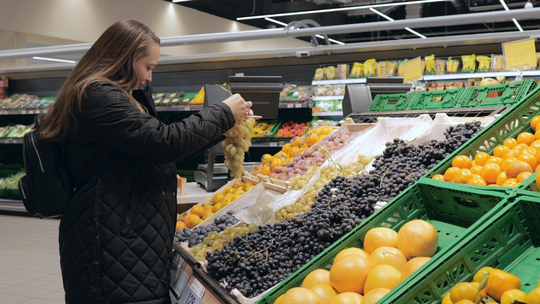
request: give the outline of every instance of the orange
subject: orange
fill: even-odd
[[[473,178],[473,175],[469,169],[461,169],[457,171],[454,177],[454,182],[457,183],[466,183]]]
[[[517,182],[520,183],[527,179],[528,178],[533,174],[529,172],[523,172],[519,174],[516,179],[517,179]]]
[[[535,133],[535,137],[536,139],[540,139],[540,130],[537,130]]]
[[[482,267],[481,269],[476,272],[473,278],[473,282],[477,282],[479,283],[494,269],[491,267]]]
[[[194,205],[191,209],[191,214],[198,215],[196,216],[202,217],[205,211],[203,207],[199,205]]]
[[[222,203],[218,203],[213,206],[211,211],[214,213],[218,212],[222,207]],[[229,203],[231,202],[226,199],[224,199],[223,202],[229,202]]]
[[[294,157],[296,154],[300,152],[300,151],[299,147],[297,147],[295,146],[291,148],[289,152],[289,156],[292,157]]]
[[[478,288],[472,284],[471,283],[463,282],[464,283],[459,283],[453,287],[450,293],[450,298],[453,303],[456,303],[463,300],[467,300],[472,301],[476,303],[479,299]]]
[[[536,128],[539,121],[540,123],[540,116],[537,116],[533,117],[533,118],[530,123],[531,128],[535,131],[536,131]]]
[[[280,304],[281,301],[284,296],[284,294],[283,294],[277,298],[273,303],[274,304]]]
[[[530,303],[526,301],[528,297],[526,293],[520,290],[516,289],[512,289],[503,293],[500,303],[503,304],[513,304],[515,300],[524,303]]]
[[[526,154],[530,154],[528,155],[534,156],[536,155],[538,150],[537,149],[532,147],[527,147],[529,148],[525,148],[520,151],[520,156]]]
[[[186,224],[182,221],[178,221],[176,224],[176,230],[181,230],[185,228],[186,226]]]
[[[499,269],[495,269],[491,271],[487,282],[486,289],[488,295],[497,301],[500,301],[503,294],[507,291],[513,289],[521,290],[521,281],[515,276]]]
[[[474,174],[480,175],[481,173],[482,166],[476,165],[477,166],[472,166],[470,170],[471,173]]]
[[[184,218],[184,221],[187,227],[191,229],[193,228],[200,223],[200,219],[199,216],[192,214],[190,214]]]
[[[472,284],[476,287],[478,288],[480,283],[478,282],[470,282],[470,284]]]
[[[495,163],[487,163],[487,164],[483,166],[481,172],[481,176],[485,179],[487,183],[496,183],[498,175],[502,171],[500,165],[499,165]]]
[[[538,162],[535,156],[527,154],[524,154],[520,156],[519,155],[518,160],[523,161],[527,163],[532,167],[530,168],[535,168],[538,166]]]
[[[269,154],[264,154],[262,157],[261,161],[263,165],[270,164],[272,160],[272,156]]]
[[[324,135],[327,135],[333,132],[334,130],[335,129],[330,126],[325,126],[321,129],[321,133]]]
[[[341,293],[348,292],[354,292],[362,294],[364,290],[364,285],[371,268],[367,260],[358,255],[350,255],[333,264],[332,268],[330,270],[330,280],[331,286]]]
[[[468,300],[460,300],[462,301],[454,302],[454,304],[476,304],[475,302]]]
[[[536,149],[536,150],[540,150],[540,140],[536,139],[538,140],[533,141],[530,145],[530,147]]]
[[[450,182],[453,181],[455,175],[458,170],[460,170],[460,168],[456,167],[449,167],[445,172],[444,176],[446,181]]]
[[[279,158],[273,158],[271,162],[271,168],[273,168],[277,166],[281,166],[283,165],[283,161]]]
[[[523,132],[518,135],[517,140],[518,144],[521,143],[523,143],[527,145],[528,146],[536,139],[535,135],[529,132]]]
[[[486,164],[491,163],[495,163],[499,165],[501,165],[502,161],[502,159],[498,157],[494,156],[492,156],[487,160]]]
[[[488,153],[484,152],[479,152],[474,158],[476,165],[483,166],[487,160],[488,160],[490,156]]]
[[[509,138],[505,140],[503,144],[510,149],[514,148],[518,143],[516,139],[512,138]]]
[[[366,234],[364,238],[364,249],[369,255],[376,249],[380,247],[385,246],[397,248],[398,240],[398,233],[390,228],[384,227],[376,227],[378,228],[373,228],[369,230]]]
[[[412,220],[401,227],[398,233],[398,249],[404,254],[407,259],[411,259],[415,257],[432,257],[437,250],[438,242],[438,232],[431,224],[423,220]]]
[[[493,156],[494,156],[498,157],[502,159],[510,150],[509,148],[503,145],[496,146],[493,152]]]
[[[310,290],[314,292],[318,295],[321,300],[321,304],[330,304],[333,298],[337,296],[339,294],[338,293],[331,285],[327,284],[319,284],[310,288]],[[359,304],[361,303],[360,301]]]
[[[293,146],[294,147],[300,148],[300,147],[302,144],[302,139],[298,137],[293,137],[295,138],[291,139],[291,150]]]
[[[540,188],[540,174],[538,173],[537,172],[535,181],[538,188]],[[539,288],[540,286],[540,281],[539,283]]]
[[[215,204],[221,202],[223,199],[224,195],[225,194],[217,192],[219,193],[214,194],[213,199],[212,197],[212,202]]]
[[[368,260],[369,256],[369,254],[365,251],[359,248],[353,247],[351,247],[340,251],[336,256],[333,261],[333,263],[335,263],[345,257],[351,255],[359,255],[365,259]]]
[[[373,268],[369,274],[365,283],[364,293],[369,293],[372,289],[383,288],[392,289],[398,285],[401,281],[401,272],[395,268],[389,265],[380,265]]]
[[[374,250],[370,255],[368,259],[369,264],[373,269],[380,265],[387,265],[396,268],[400,273],[407,262],[406,258],[401,251],[393,247],[383,246]]]
[[[497,177],[496,184],[500,186],[505,182],[508,178],[505,171],[502,171]]]
[[[461,169],[470,169],[472,166],[472,161],[468,156],[462,155],[458,155],[453,159],[452,164],[453,167],[457,167]]]
[[[205,220],[212,216],[214,213],[210,210],[207,211],[203,214],[202,219]]]
[[[402,270],[401,275],[401,281],[405,280],[405,279],[411,275],[431,259],[432,258],[426,257],[417,257],[419,258],[414,258],[407,262]]]
[[[528,295],[528,297],[526,303],[531,304],[539,304],[540,302],[540,288],[535,288],[537,289],[533,289]]]
[[[453,304],[451,300],[450,299],[450,292],[448,292],[443,298],[442,302],[440,303],[443,304]]]
[[[362,304],[374,304],[378,302],[381,299],[388,293],[392,290],[385,288],[378,288],[372,290],[364,295],[364,298]]]
[[[519,156],[521,151],[515,148],[511,149],[505,156],[505,158],[513,157],[516,158]]]
[[[271,174],[271,170],[270,166],[264,166],[262,170],[261,174],[266,175],[267,175],[267,176]]]
[[[502,171],[503,169],[504,171],[509,163],[519,160],[515,157],[507,157],[505,158],[504,158],[501,164],[501,166],[500,164]]]
[[[292,288],[286,292],[280,302],[280,304],[296,304],[300,303],[311,304],[322,304],[321,300],[317,294],[309,289],[300,287],[295,287],[297,288]]]
[[[522,172],[529,172],[533,173],[532,168],[528,163],[520,160],[513,162],[508,165],[505,171],[507,176],[510,178],[515,178]]]
[[[329,275],[330,275],[329,271],[322,269],[316,269],[308,274],[304,279],[301,286],[302,287],[310,289],[315,286],[321,284],[330,284],[330,282]]]
[[[516,178],[511,178],[507,179],[501,186],[504,187],[515,187],[519,184],[518,183]]]
[[[445,179],[443,175],[441,174],[435,174],[432,178],[432,179],[441,181],[445,181]]]
[[[487,184],[485,180],[478,178],[473,178],[466,183],[469,185],[474,185],[483,186],[487,186]]]
[[[310,147],[316,144],[319,140],[318,136],[317,135],[313,133],[305,140],[305,143]]]
[[[345,292],[347,293],[342,293],[333,298],[330,304],[362,304],[363,302],[363,296],[359,294],[351,292]]]
[[[473,159],[471,163],[473,165],[471,166],[476,166],[477,165],[475,161]]]

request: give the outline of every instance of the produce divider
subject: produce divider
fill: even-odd
[[[437,252],[424,267],[425,268],[435,265],[439,266],[443,264],[441,257],[461,240],[471,234],[487,220],[493,217],[501,208],[509,203],[507,194],[503,191],[475,191],[457,190],[455,185],[444,184],[438,185],[423,181],[419,181],[399,195],[344,236],[261,298],[258,304],[272,304],[281,295],[292,288],[300,286],[304,278],[311,272],[317,269],[331,269],[333,259],[341,250],[352,247],[363,248],[363,240],[366,233],[371,229],[377,227],[387,227],[397,231],[406,223],[415,219],[422,219],[431,223],[439,232],[439,246]],[[401,301],[402,295],[398,292],[403,285],[409,283],[416,285],[420,283],[416,276],[412,275],[385,297],[387,303],[412,303]]]

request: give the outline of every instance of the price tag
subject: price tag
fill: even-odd
[[[205,292],[205,288],[204,287],[200,281],[196,279],[195,278],[190,287],[194,293],[200,297],[198,298],[202,298]]]
[[[515,42],[503,43],[503,53],[505,60],[507,70],[517,70],[527,68],[533,68],[537,66],[537,61],[535,45],[535,39],[528,39]]]
[[[1,111],[1,113],[5,115],[9,114],[8,111]]]
[[[302,108],[302,104],[295,104],[295,107],[298,108]]]
[[[185,106],[184,111],[189,111],[192,109],[190,107],[186,107]]]
[[[278,143],[276,142],[271,142],[269,143],[270,147],[277,147],[278,145]]]
[[[186,286],[186,287],[182,293],[178,302],[178,304],[205,304],[200,298],[190,287],[191,286]]]
[[[170,286],[173,288],[177,295],[181,295],[187,284],[189,279],[182,271],[181,268],[184,262],[184,260],[178,252],[174,251],[173,263],[171,271],[171,281]]]
[[[405,84],[409,83],[413,83],[418,80],[422,79],[422,70],[421,57],[418,57],[414,59],[403,64],[403,70],[404,78],[403,83]]]
[[[40,112],[44,114],[47,113],[47,110],[45,109],[46,110],[43,110]]]
[[[295,106],[293,104],[289,103],[288,105],[287,103],[287,108],[292,108]]]
[[[31,110],[30,109],[29,114],[34,114],[35,111]]]
[[[23,110],[22,109],[21,114],[27,114],[27,111],[25,110]]]

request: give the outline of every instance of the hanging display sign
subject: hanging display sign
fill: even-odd
[[[423,74],[422,72],[422,68],[421,57],[418,57],[414,59],[407,62],[403,64],[403,71],[404,79],[403,83],[405,84],[409,83],[413,83],[418,80],[422,79]]]
[[[537,66],[537,61],[535,43],[535,39],[528,39],[514,42],[504,43],[502,44],[503,50],[503,54],[505,59],[506,67],[506,71],[516,70],[529,69]]]

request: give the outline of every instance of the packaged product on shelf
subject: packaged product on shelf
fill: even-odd
[[[189,104],[192,105],[202,105],[204,102],[205,93],[204,86],[203,86],[195,97],[191,100]]]
[[[314,80],[319,81],[324,79],[325,75],[325,69],[323,68],[317,68],[315,72],[314,79]]]
[[[385,77],[391,77],[396,75],[397,71],[397,62],[395,61],[389,61],[391,62],[387,62],[385,73]]]
[[[320,108],[321,110],[321,112],[333,112],[335,108],[335,100],[321,100],[316,102],[316,106]]]
[[[374,59],[369,59],[364,62],[364,77],[373,77],[375,76],[376,64],[376,60]]]
[[[164,98],[162,102],[162,105],[165,106],[170,106],[171,104],[171,99],[169,98]]]
[[[25,174],[24,170],[19,172],[8,176],[3,178],[0,178],[0,189],[18,190],[18,182]]]
[[[386,65],[387,62],[383,61],[379,61],[381,62],[377,62],[376,75],[378,77],[385,77]]]
[[[9,84],[8,78],[4,76],[0,76],[0,99],[4,99],[7,96]]]
[[[331,80],[336,79],[337,75],[337,72],[336,67],[332,66],[328,66],[325,71],[326,79]]]
[[[500,82],[492,78],[484,78],[479,84],[479,86],[486,86],[500,84]]]
[[[403,77],[403,64],[407,62],[409,60],[407,59],[406,59],[402,61],[398,61],[398,73],[397,71],[398,76]]]
[[[364,74],[364,71],[363,64],[358,62],[355,62],[351,71],[350,78],[362,78]]]
[[[331,92],[330,87],[328,86],[320,85],[315,88],[315,95],[318,96],[326,96],[333,95]]]
[[[348,78],[350,67],[349,69],[349,64],[339,64],[337,67],[337,79],[347,79],[347,76]]]
[[[537,59],[537,68],[540,69],[540,53],[536,53]]]
[[[280,94],[280,101],[296,101],[293,99],[293,95],[297,90],[297,86],[294,84],[285,83],[283,86],[283,89]]]
[[[478,63],[479,63],[477,72],[481,73],[485,73],[490,71],[491,59],[490,57],[484,56],[478,56],[477,59]]]
[[[336,100],[335,103],[334,111],[343,111],[342,102],[342,100]]]
[[[471,54],[473,55],[463,55],[462,58],[463,65],[461,73],[474,73],[476,69],[476,58],[475,54]]]
[[[447,63],[447,72],[450,73],[458,73],[459,65],[459,61],[458,59],[454,59],[451,57],[449,57]]]
[[[426,63],[423,59],[421,62],[421,67],[423,75],[424,74],[426,69]]]
[[[445,60],[437,60],[435,61],[436,67],[436,74],[439,75],[443,75],[445,74],[445,70],[446,62]]]
[[[491,71],[496,72],[503,71],[504,69],[504,57],[501,55],[492,55],[491,60]]]
[[[436,73],[435,56],[433,55],[429,55],[431,56],[426,56],[425,59],[426,68],[425,73],[427,75],[435,75]]]
[[[345,85],[333,85],[335,86],[331,86],[330,90],[331,94],[329,95],[336,96],[343,96],[345,93]]]

